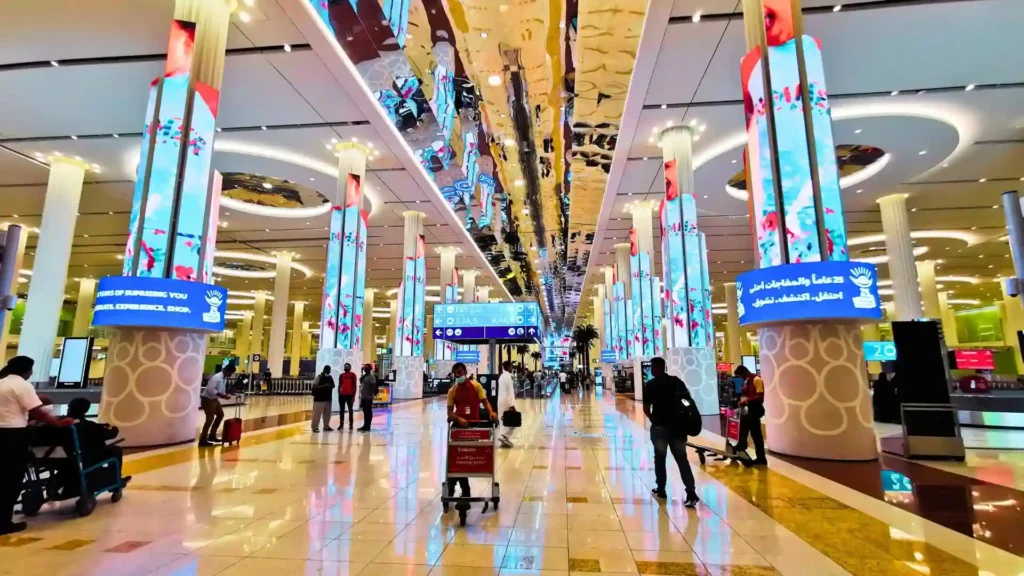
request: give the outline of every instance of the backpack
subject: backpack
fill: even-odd
[[[673,419],[674,423],[673,427],[676,433],[687,436],[695,436],[699,435],[702,429],[702,418],[696,404],[682,380],[674,376],[670,378],[676,386],[675,394],[679,402],[678,411],[678,418]]]

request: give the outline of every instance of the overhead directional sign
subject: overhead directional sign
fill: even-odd
[[[480,359],[480,350],[456,350],[454,354],[454,361],[460,362],[479,363]]]
[[[895,343],[890,341],[863,341],[863,348],[866,361],[895,361],[897,357]]]
[[[485,341],[492,339],[532,341],[540,337],[542,329],[542,319],[539,304],[532,303],[521,303],[435,304],[433,319],[433,339],[464,342]]]

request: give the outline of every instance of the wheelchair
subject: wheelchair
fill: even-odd
[[[79,517],[90,516],[97,504],[97,496],[107,492],[111,493],[111,502],[116,503],[122,499],[125,486],[118,457],[111,457],[91,462],[83,460],[83,454],[76,427],[30,426],[30,447],[29,464],[21,499],[22,513],[27,516],[35,516],[44,504],[77,498],[74,509]]]

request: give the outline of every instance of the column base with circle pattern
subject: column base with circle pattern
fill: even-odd
[[[325,348],[318,350],[316,358],[316,374],[320,374],[325,366],[330,366],[330,373],[336,387],[332,395],[332,413],[336,413],[340,410],[338,394],[340,387],[340,376],[344,371],[344,364],[349,364],[353,372],[359,377],[362,373],[362,349]]]
[[[695,402],[701,415],[716,415],[720,413],[718,386],[715,356],[715,349],[708,347],[676,347],[665,350],[666,372],[683,380]]]
[[[759,329],[761,372],[765,383],[766,443],[769,451],[794,456],[834,460],[873,460],[877,458],[877,447],[859,323],[818,322],[767,326]]]
[[[418,399],[423,398],[423,369],[424,359],[419,356],[394,356],[392,367],[396,370],[396,380],[392,387],[392,399]]]

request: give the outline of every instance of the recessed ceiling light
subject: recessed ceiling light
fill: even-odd
[[[263,125],[262,127],[261,125],[261,130],[267,130],[267,126]]]
[[[982,183],[987,182],[987,178],[982,178],[977,181],[980,183]]]
[[[310,177],[309,180],[311,181],[315,181],[315,178],[314,177]]]
[[[733,164],[737,163],[737,161],[738,160],[734,159],[730,162]]]
[[[247,12],[243,11],[239,11],[238,14],[239,20],[240,20],[244,23],[248,23],[251,21],[251,17]]]
[[[975,84],[970,84],[965,87],[965,91],[971,91],[976,87]]]
[[[927,150],[920,150],[918,153],[918,155],[925,155],[927,154]]]
[[[895,96],[899,94],[900,92],[897,90],[890,92],[891,97],[892,96]]]
[[[265,229],[265,232],[270,232],[270,229]]]
[[[842,9],[842,5],[841,4],[833,7],[833,12],[837,12],[841,10]]]
[[[488,36],[487,32],[480,32],[480,37],[484,39],[486,39]]]
[[[222,132],[222,128],[220,127],[216,127],[216,132]]]
[[[493,86],[497,86],[501,85],[502,81],[502,76],[496,74],[489,76],[488,81],[489,85]]]
[[[659,108],[663,110],[667,108],[667,105],[666,104],[662,104]]]
[[[113,135],[112,133],[112,137],[115,138],[119,138],[119,134],[114,133]]]
[[[283,46],[283,50],[286,52],[291,52],[292,48],[291,48],[290,44],[284,44]]]
[[[71,135],[70,137],[72,140],[76,140],[79,138],[75,135]]]
[[[263,182],[262,185],[263,188],[268,189],[268,190],[272,188],[272,184],[268,182]]]
[[[917,210],[917,208],[913,208],[912,207],[911,212],[916,212]]]
[[[648,142],[649,143],[654,143],[655,139],[654,137],[649,137]]]
[[[708,195],[704,195],[703,198],[706,198],[704,199],[708,198]]]
[[[520,187],[524,186],[524,181],[521,179],[516,179],[514,182],[515,186]]]
[[[701,19],[701,13],[702,12],[698,11],[692,15],[691,20],[694,23],[698,23]]]
[[[504,145],[507,146],[514,146],[516,145],[516,141],[512,138],[508,138],[504,140]]]
[[[50,62],[51,66],[55,67],[59,67],[59,62],[54,60],[51,60]]]
[[[997,209],[1000,207],[997,205],[993,205],[992,207],[993,209]]]
[[[857,189],[856,192],[858,194],[862,193],[863,191],[863,189]]]

